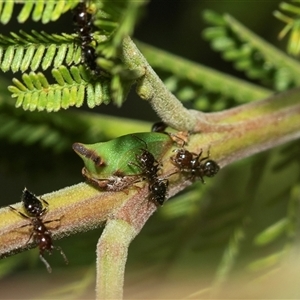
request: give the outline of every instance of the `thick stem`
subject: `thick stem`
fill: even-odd
[[[300,101],[299,103],[300,87],[295,89],[274,95],[264,100],[254,102],[221,112],[206,114],[206,122],[211,125],[205,127],[203,121],[201,112],[195,130],[202,132],[202,138],[206,136],[211,139],[215,149],[217,150],[218,161],[222,167],[232,162],[237,160],[276,146],[283,143],[299,138],[300,134]]]
[[[128,200],[118,211],[111,215],[99,240],[97,247],[97,266],[96,299],[122,299],[125,267],[128,252],[128,248],[131,242],[140,231],[149,218],[156,209],[154,203],[148,201],[148,188],[147,186],[138,190],[140,191]],[[172,187],[169,191],[169,196],[177,193],[190,183],[188,182],[182,182],[180,185]]]
[[[125,266],[127,257],[128,249],[130,243],[136,234],[134,227],[122,220],[108,220],[97,245],[97,267],[96,290],[96,299],[123,299],[123,290]]]
[[[129,69],[134,70],[143,70],[144,75],[139,79],[137,87],[137,92],[142,99],[149,101],[153,109],[156,111],[160,118],[170,126],[176,129],[190,131],[194,128],[196,121],[195,115],[187,110],[177,98],[169,91],[161,80],[157,75],[144,57],[129,37],[123,39],[123,60]]]
[[[113,207],[120,206],[124,199],[124,193],[99,192],[98,190],[85,183],[81,183],[60,190],[55,192],[43,195],[42,198],[49,203],[49,209],[42,221],[60,220],[47,223],[47,227],[51,230],[55,238],[61,238],[69,234],[73,234],[79,231],[86,231],[100,226],[107,218]],[[28,239],[32,230],[32,226],[21,227],[31,222],[21,217],[14,211],[8,207],[0,209],[0,258],[8,256],[13,253],[23,251],[34,246],[32,243],[27,244]],[[26,214],[23,209],[21,203],[16,203],[13,207]]]

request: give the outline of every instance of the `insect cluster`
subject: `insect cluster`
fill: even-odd
[[[48,202],[42,199],[40,201],[35,195],[25,188],[22,194],[22,199],[23,207],[26,213],[26,214],[23,213],[11,206],[9,206],[12,210],[19,214],[23,218],[29,220],[30,223],[20,227],[32,226],[32,231],[28,240],[27,243],[33,238],[34,243],[36,243],[39,248],[39,256],[41,260],[45,265],[49,273],[51,273],[52,269],[50,265],[47,261],[44,256],[44,252],[47,251],[51,254],[54,249],[58,250],[61,254],[66,264],[68,264],[67,257],[59,246],[54,246],[52,240],[52,234],[48,229],[45,224],[60,220],[61,219],[53,220],[43,221],[43,219],[48,210]]]
[[[89,12],[85,2],[80,2],[73,11],[73,21],[76,29],[76,33],[78,34],[81,44],[82,56],[83,60],[88,68],[96,74],[99,74],[100,70],[96,62],[97,57],[96,55],[95,48],[92,47],[91,44],[94,41],[93,36],[93,22],[92,24],[93,15]]]
[[[105,142],[87,145],[79,143],[73,144],[73,148],[78,155],[83,159],[85,166],[82,171],[82,173],[88,182],[101,189],[111,191],[118,191],[126,189],[137,182],[145,180],[149,186],[149,200],[158,205],[163,205],[167,195],[169,183],[169,177],[176,173],[180,173],[187,177],[193,181],[199,179],[204,183],[203,177],[213,177],[219,170],[219,165],[213,160],[209,159],[209,152],[206,157],[202,157],[202,150],[197,154],[191,152],[184,148],[186,142],[180,136],[164,132],[166,126],[162,123],[158,123],[153,126],[153,132],[138,133],[131,135],[127,135]],[[176,168],[176,171],[166,176],[162,176],[163,166],[161,160],[165,153],[173,147],[175,142],[180,148],[174,150],[176,154],[169,158]]]
[[[141,175],[148,181],[149,185],[149,200],[162,206],[165,200],[169,183],[168,179],[160,178],[158,177],[158,173],[161,168],[161,164],[157,161],[152,153],[148,151],[147,143],[143,140],[137,137],[145,146],[145,148],[140,148],[141,154],[136,154],[136,163],[130,163],[133,165],[137,165],[140,169],[142,171]]]
[[[139,133],[127,135],[105,142],[88,145],[77,143],[73,144],[73,148],[78,155],[83,159],[85,166],[82,172],[85,178],[93,185],[104,190],[115,191],[123,190],[138,182],[145,180],[148,184],[149,196],[149,200],[157,205],[163,205],[167,196],[169,183],[169,177],[177,173],[182,174],[192,181],[199,179],[204,183],[204,176],[213,177],[220,169],[217,163],[213,160],[209,159],[209,151],[206,157],[202,157],[203,151],[201,150],[198,154],[191,152],[184,148],[185,142],[181,143],[181,147],[173,150],[174,154],[169,158],[172,164],[176,167],[176,171],[166,176],[162,174],[163,169],[162,158],[167,151],[172,149],[174,142],[178,145],[178,136],[173,136],[164,132],[157,132],[153,132]],[[45,224],[61,220],[59,219],[43,221],[48,209],[48,203],[41,198],[39,199],[32,193],[25,188],[22,195],[22,201],[25,214],[10,205],[10,209],[29,221],[29,223],[20,227],[32,226],[32,229],[27,243],[32,239],[35,244],[39,247],[39,257],[46,267],[49,273],[53,270],[43,255],[46,250],[51,254],[54,249],[58,250],[61,254],[66,264],[68,264],[68,260],[61,248],[53,245],[52,237],[51,233]],[[159,124],[153,128],[156,130],[164,130],[166,126]]]

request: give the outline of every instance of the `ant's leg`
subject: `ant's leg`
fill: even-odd
[[[26,243],[26,246],[28,244],[32,237],[34,233],[34,231],[32,231]],[[23,227],[27,226],[25,225],[26,226],[21,226]]]
[[[210,156],[210,147],[207,152],[207,156],[203,158],[201,158],[199,162],[201,163],[203,161],[209,158]],[[199,159],[202,153],[202,148],[201,151],[199,155]]]
[[[43,203],[44,205],[48,207],[49,205],[49,203],[47,201],[40,197],[40,199]]]
[[[47,269],[47,270],[50,274],[52,271],[52,269],[50,265],[44,257],[42,252],[40,252],[40,256],[39,254],[40,259],[45,265]]]
[[[14,207],[10,206],[8,207],[13,210],[13,211],[17,213],[22,217],[26,219],[30,219],[30,217],[29,217],[16,209]],[[27,240],[26,244],[28,244],[34,233],[33,231],[30,235],[29,239]],[[28,227],[26,226],[30,226],[33,224],[29,223],[31,224],[26,224],[19,227],[19,228]]]
[[[61,222],[61,218],[65,217],[64,216],[63,214],[60,218],[56,219],[48,220],[43,222],[43,224],[45,224],[55,222],[59,222],[60,223]],[[56,226],[51,228],[54,229],[55,229],[59,227],[61,225],[59,224]]]
[[[48,210],[49,203],[45,200],[42,198],[40,198],[40,199],[44,205],[45,206],[42,211],[42,215],[44,215]]]
[[[28,216],[19,211],[15,208],[11,206],[8,207],[13,210],[13,211],[17,213],[24,218],[29,219],[30,219]]]
[[[144,174],[142,173],[139,174],[135,174],[132,176],[141,176],[141,178],[138,178],[133,184],[144,180],[147,179],[142,176]],[[128,165],[133,166],[135,166],[139,168],[140,170],[141,168],[141,166],[134,162],[128,162]],[[129,176],[131,175],[126,175]]]
[[[128,162],[129,167],[130,166],[134,166],[140,169],[141,169],[141,166],[136,163],[131,161],[132,162]],[[136,174],[139,175],[141,174]]]
[[[137,136],[133,134],[131,134],[131,136],[142,142],[145,146],[146,148],[147,150],[148,148],[147,143],[142,139]],[[141,149],[144,150],[145,150],[145,149]]]
[[[43,224],[45,224],[53,222],[58,222],[62,220],[60,219],[64,216],[59,217],[61,218],[49,220],[48,221],[44,221]]]
[[[203,153],[203,149],[201,149],[199,154],[198,154],[196,158],[198,162],[198,159],[200,164],[201,162],[201,161],[205,160],[210,156],[202,158],[199,160],[199,159]]]
[[[202,183],[205,184],[205,182],[202,176],[200,175],[199,177]]]
[[[70,263],[69,262],[66,256],[61,247],[57,246],[54,247],[54,248],[59,251],[63,258],[66,264]]]
[[[29,219],[31,218],[27,216],[13,207],[11,206],[9,206],[11,210],[12,208],[12,210],[17,213],[22,217],[28,219]],[[30,235],[28,240],[27,240],[26,244],[28,244],[32,237],[34,233],[33,230]],[[30,224],[26,224],[19,227],[20,228],[26,227],[31,225],[32,226],[31,222]]]

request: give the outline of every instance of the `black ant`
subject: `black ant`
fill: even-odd
[[[83,1],[74,8],[73,13],[73,21],[76,27],[76,32],[78,35],[81,42],[81,45],[83,60],[88,67],[96,74],[100,73],[99,72],[99,68],[96,62],[97,55],[96,57],[95,49],[89,44],[94,40],[92,34],[93,28],[92,17],[93,17],[91,13],[89,13],[86,5]]]
[[[167,124],[162,121],[159,121],[157,122],[152,125],[151,132],[155,132],[166,133],[165,130],[168,126]]]
[[[150,197],[149,199],[155,203],[158,203],[159,205],[163,205],[164,202],[166,197],[168,185],[169,185],[169,181],[166,179],[157,179],[151,184],[149,184]]]
[[[22,217],[29,220],[31,224],[27,224],[20,227],[32,226],[32,231],[28,240],[27,243],[33,238],[34,242],[38,245],[40,254],[39,255],[40,259],[45,265],[49,273],[51,273],[52,269],[51,267],[44,257],[44,251],[46,250],[51,254],[53,249],[59,250],[64,259],[66,264],[68,264],[67,258],[60,246],[54,246],[52,242],[52,235],[45,225],[46,223],[50,223],[55,221],[59,221],[61,219],[55,220],[51,220],[43,222],[43,218],[48,210],[48,202],[42,199],[40,201],[35,195],[25,188],[22,194],[22,198],[23,206],[26,212],[26,214],[23,213],[11,206],[9,206],[13,211],[17,213]],[[45,207],[43,209],[43,203]]]
[[[142,172],[140,175],[144,176],[148,180],[149,184],[149,190],[150,194],[149,199],[155,203],[162,205],[164,203],[166,196],[168,185],[169,183],[167,179],[162,179],[158,178],[158,173],[161,168],[161,164],[157,161],[152,153],[148,149],[146,142],[138,137],[133,135],[136,138],[145,144],[145,148],[140,148],[142,153],[136,155],[137,163],[130,163],[131,165],[135,165],[139,167]]]
[[[137,165],[141,170],[143,175],[150,181],[152,181],[156,179],[157,178],[157,174],[161,167],[159,163],[155,158],[152,153],[148,151],[148,147],[145,141],[134,135],[132,136],[139,140],[145,145],[145,148],[141,148],[139,149],[143,152],[141,154],[137,155],[136,156],[138,164],[132,163],[133,165]]]
[[[203,152],[202,149],[199,154],[193,153],[183,148],[175,150],[177,155],[171,157],[171,160],[174,165],[179,168],[180,172],[186,173],[190,174],[192,180],[197,179],[195,178],[200,178],[204,184],[203,176],[212,177],[217,174],[220,168],[216,162],[208,159],[209,157],[209,151],[207,156],[200,159]]]
[[[182,147],[187,143],[189,137],[189,133],[186,131],[180,131],[175,133],[167,132],[165,131],[168,126],[167,124],[162,121],[160,121],[155,123],[154,123],[151,128],[151,132],[156,132],[163,133],[169,136],[172,140],[174,142]]]

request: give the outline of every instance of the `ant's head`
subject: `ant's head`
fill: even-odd
[[[220,168],[218,164],[214,161],[212,160],[208,160],[204,163],[203,168],[203,175],[208,177],[212,177],[217,174]]]
[[[28,214],[28,215],[37,217],[42,215],[44,211],[43,209],[43,205],[42,203],[35,195],[25,188],[22,194],[22,200],[24,208]]]

